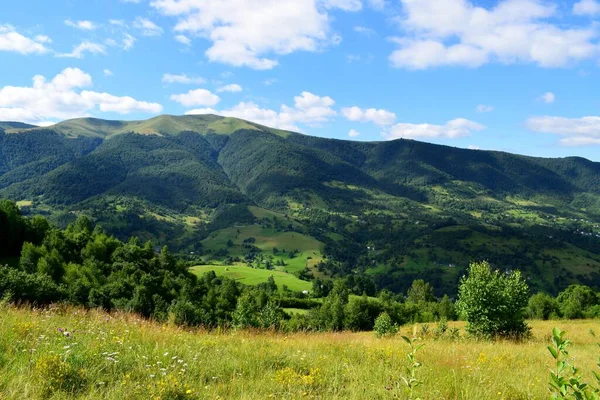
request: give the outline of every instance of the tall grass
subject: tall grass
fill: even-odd
[[[0,399],[73,398],[110,399],[196,399],[264,399],[273,398],[368,399],[409,398],[402,377],[409,362],[406,354],[411,350],[400,335],[413,337],[413,326],[402,327],[398,336],[378,339],[371,333],[286,334],[271,332],[209,332],[153,323],[124,312],[111,314],[60,306],[39,311],[0,305]],[[531,322],[533,337],[525,342],[501,342],[478,341],[464,337],[464,327],[459,323],[448,325],[461,329],[461,337],[452,339],[446,334],[439,338],[433,325],[419,342],[418,361],[422,364],[417,373],[422,384],[414,389],[414,397],[425,399],[548,399],[549,368],[553,365],[546,346],[550,342],[552,327],[557,326],[567,331],[571,342],[570,355],[587,375],[596,367],[598,349],[589,331],[600,327],[596,321],[554,321],[550,322]],[[418,327],[416,337],[423,331]]]

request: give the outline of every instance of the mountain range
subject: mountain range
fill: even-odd
[[[534,288],[555,292],[576,280],[600,288],[600,163],[577,157],[549,159],[524,156],[495,151],[469,150],[403,139],[378,142],[363,142],[329,139],[274,129],[243,120],[212,115],[192,116],[162,116],[143,121],[112,121],[90,118],[68,120],[46,128],[15,122],[0,122],[0,196],[17,201],[24,213],[43,214],[61,226],[82,214],[88,215],[110,232],[122,238],[134,235],[161,244],[168,244],[180,253],[202,257],[204,261],[242,258],[249,249],[247,239],[254,239],[253,250],[276,254],[278,239],[292,232],[317,244],[304,255],[306,264],[316,276],[356,274],[371,277],[379,287],[402,292],[414,277],[428,279],[440,293],[451,292],[470,259],[488,259],[500,268],[523,268]]]

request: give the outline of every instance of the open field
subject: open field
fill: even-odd
[[[313,237],[296,232],[280,232],[273,228],[265,228],[258,225],[249,225],[222,229],[212,233],[208,238],[202,241],[204,250],[217,251],[226,248],[230,256],[244,257],[248,250],[244,246],[244,241],[254,240],[251,244],[255,246],[265,254],[273,257],[273,262],[280,260],[284,261],[286,265],[285,270],[289,272],[301,271],[310,264],[311,260],[322,260],[321,252],[324,245]],[[260,212],[267,214],[263,209],[256,208],[252,212]],[[290,258],[290,252],[295,250],[299,252],[294,256]],[[278,250],[275,254],[274,249]]]
[[[304,281],[291,274],[281,271],[261,269],[256,269],[246,266],[214,266],[209,265],[205,266],[199,266],[193,267],[189,270],[196,275],[201,276],[207,272],[214,271],[219,276],[224,276],[238,281],[246,285],[255,285],[266,282],[271,275],[280,289],[285,285],[291,290],[296,291],[311,290],[312,286],[311,282]]]
[[[2,306],[0,324],[0,399],[40,398],[143,399],[150,398],[173,399],[266,399],[270,398],[373,399],[407,398],[401,379],[406,363],[407,345],[398,337],[377,340],[371,333],[284,334],[268,332],[204,332],[148,322],[133,315],[118,313],[110,315],[101,312],[59,307],[37,311]],[[425,382],[414,395],[424,399],[548,399],[547,384],[551,359],[546,347],[552,327],[558,326],[566,330],[573,343],[571,354],[586,379],[590,378],[600,351],[589,331],[600,328],[598,321],[533,322],[533,339],[524,343],[477,341],[462,337],[456,340],[423,338],[424,346],[416,358],[424,364],[416,375]],[[402,327],[401,334],[410,334],[412,327]]]

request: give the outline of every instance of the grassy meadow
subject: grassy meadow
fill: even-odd
[[[252,268],[244,265],[222,266],[217,266],[207,265],[205,266],[197,266],[190,268],[190,271],[200,277],[210,271],[214,271],[217,276],[224,276],[246,285],[257,285],[261,283],[267,282],[269,277],[272,275],[277,285],[281,288],[285,285],[291,290],[296,292],[306,290],[310,291],[312,288],[312,283],[307,281],[302,280],[291,274],[282,271],[261,269]]]
[[[371,333],[322,333],[288,334],[271,332],[209,332],[153,323],[131,314],[111,313],[59,306],[37,311],[0,305],[0,399],[75,398],[106,399],[266,399],[270,398],[371,399],[408,398],[401,377],[407,364],[408,345],[399,337],[378,339]],[[600,328],[598,321],[531,322],[533,338],[523,343],[477,341],[465,337],[462,323],[450,324],[461,329],[459,338],[433,338],[434,323],[421,342],[425,345],[416,355],[422,365],[416,376],[424,382],[413,395],[422,399],[542,399],[550,397],[547,386],[552,359],[546,348],[554,325],[566,330],[573,343],[570,354],[589,380],[600,352],[590,331]],[[413,326],[401,327],[401,334],[412,335]]]

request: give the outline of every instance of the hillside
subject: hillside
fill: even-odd
[[[45,215],[61,226],[81,215],[88,215],[122,239],[135,235],[170,247],[200,262],[227,264],[243,261],[271,263],[284,272],[305,273],[324,278],[354,274],[370,278],[380,287],[403,293],[415,277],[431,281],[438,294],[453,293],[464,268],[474,259],[487,259],[498,267],[523,269],[534,288],[555,292],[576,281],[600,288],[600,164],[582,158],[544,159],[490,151],[460,149],[409,140],[370,143],[318,138],[291,132],[280,131],[238,119],[215,116],[162,116],[142,121],[109,121],[90,118],[68,120],[46,128],[0,121],[0,196],[20,202],[25,213]],[[304,238],[301,242],[289,241],[291,233]],[[304,251],[301,243],[312,243]]]

